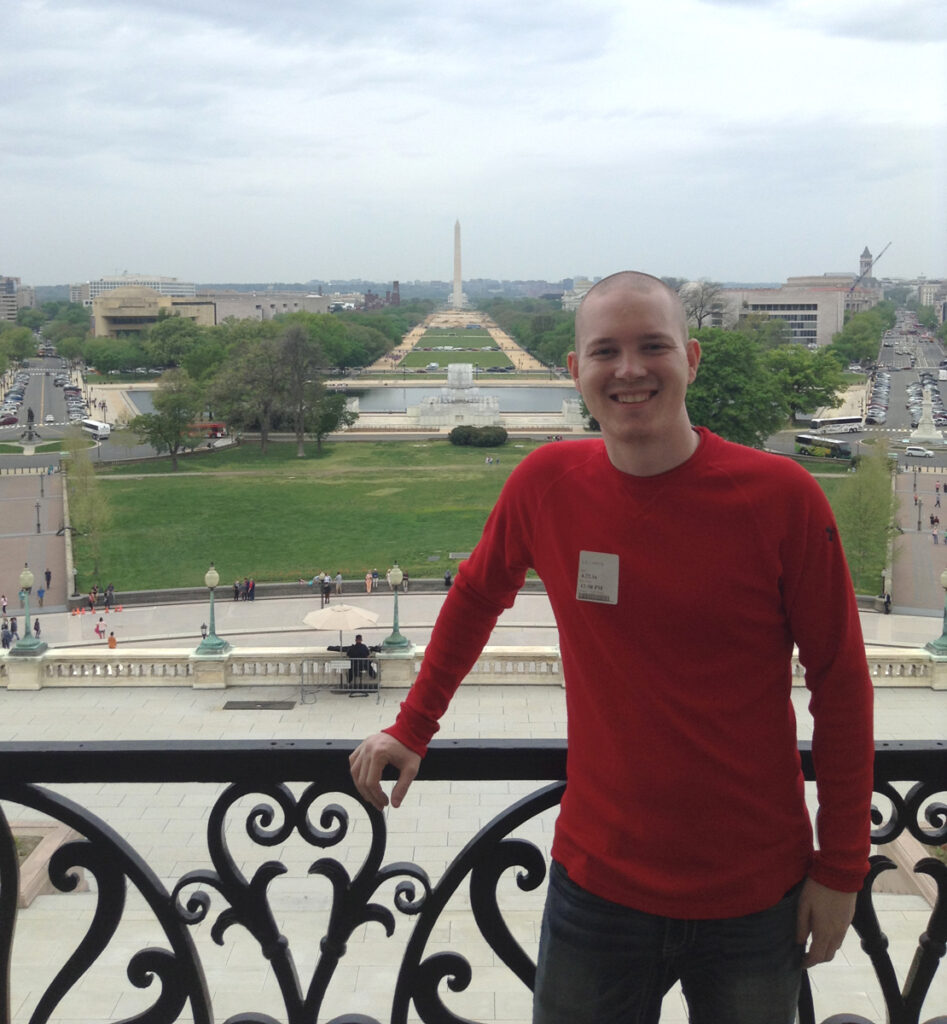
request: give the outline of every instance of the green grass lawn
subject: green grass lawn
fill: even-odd
[[[451,363],[474,363],[482,367],[496,367],[513,365],[503,352],[486,350],[443,352],[445,351],[420,351],[416,349],[405,355],[400,364],[409,368],[425,367],[432,362],[437,362],[442,369]]]
[[[297,459],[295,443],[271,443],[265,457],[256,443],[180,459],[180,470],[172,475],[168,459],[100,469],[101,487],[113,511],[113,524],[103,542],[98,578],[91,577],[92,560],[84,537],[74,537],[80,588],[113,581],[117,589],[149,589],[199,585],[210,561],[214,561],[224,582],[252,574],[260,582],[297,580],[323,570],[357,580],[371,567],[383,572],[396,560],[413,577],[439,577],[457,565],[448,553],[471,551],[507,476],[523,457],[542,442],[512,441],[497,449],[458,448],[442,440],[427,442],[330,442],[319,456],[313,443],[306,446],[307,458]],[[813,467],[830,500],[847,482],[846,475],[822,477],[828,463]],[[485,465],[486,454],[500,456],[500,465]]]
[[[342,572],[346,579],[361,578],[369,568],[383,572],[396,560],[412,577],[438,577],[457,564],[448,553],[471,550],[509,472],[538,442],[512,442],[498,449],[455,448],[446,441],[411,443],[338,443],[326,445],[319,458],[311,445],[306,459],[295,458],[295,444],[272,444],[264,458],[256,445],[183,460],[181,472],[169,476],[168,460],[103,471],[101,487],[113,511],[113,523],[103,541],[98,578],[91,577],[92,559],[84,537],[74,538],[80,588],[112,581],[119,590],[199,585],[209,562],[214,561],[224,581],[251,574],[259,581],[290,581],[322,571]],[[485,465],[486,454],[501,457],[500,465]]]

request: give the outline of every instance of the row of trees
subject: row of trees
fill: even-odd
[[[103,373],[130,371],[142,366],[184,368],[194,380],[208,380],[222,368],[236,349],[251,341],[279,336],[293,317],[305,319],[316,314],[298,313],[268,321],[229,320],[215,327],[200,326],[187,319],[163,312],[149,329],[117,338],[92,338],[89,312],[82,305],[65,302],[46,302],[38,309],[20,309],[16,336],[25,358],[34,353],[30,331],[38,330],[66,359],[82,361]],[[350,368],[368,365],[399,342],[402,336],[431,312],[433,303],[420,300],[394,308],[369,312],[347,312],[319,316],[334,325],[321,333],[323,368],[343,372]]]
[[[345,396],[329,390],[325,384],[326,367],[345,344],[346,327],[333,316],[301,313],[262,323],[242,323],[239,342],[228,345],[215,371],[196,378],[187,369],[194,366],[195,347],[185,354],[181,348],[165,350],[179,365],[163,374],[153,400],[155,412],[137,416],[128,427],[158,450],[169,452],[174,470],[180,453],[203,440],[192,428],[205,412],[210,420],[224,420],[232,430],[257,430],[264,454],[272,431],[293,432],[299,457],[304,457],[306,437],[315,438],[319,450],[326,434],[354,422],[355,416],[347,409]],[[179,340],[184,334],[170,334],[161,323],[154,328],[166,343],[171,336]],[[378,354],[393,346],[386,338]],[[371,329],[358,327],[357,334]]]

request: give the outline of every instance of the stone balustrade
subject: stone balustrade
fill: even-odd
[[[205,688],[295,684],[316,688],[338,684],[345,663],[331,653],[307,647],[239,647],[220,657],[203,657],[190,648],[152,648],[126,646],[116,649],[49,649],[39,656],[17,656],[5,651],[0,659],[0,688],[19,689],[78,686],[182,686]],[[562,684],[559,648],[551,646],[487,646],[469,674],[470,681],[480,684]],[[870,646],[865,649],[875,687],[919,687],[947,690],[947,661],[938,660],[925,649]],[[407,688],[413,683],[425,654],[423,645],[405,654],[378,654],[378,687]],[[793,659],[793,685],[804,686],[804,668]]]

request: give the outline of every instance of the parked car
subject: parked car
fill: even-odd
[[[8,413],[0,416],[0,426],[4,426],[16,424],[18,423],[18,418],[16,415]]]

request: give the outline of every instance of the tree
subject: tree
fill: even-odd
[[[893,532],[896,502],[891,483],[892,464],[887,455],[887,445],[881,438],[872,454],[859,459],[856,472],[846,478],[844,486],[836,496],[833,505],[840,536],[855,586],[864,592],[874,593],[874,580],[879,580],[887,558],[888,542]]]
[[[202,342],[202,329],[190,319],[176,315],[168,315],[161,310],[158,320],[146,332],[142,341],[142,347],[151,365],[172,366],[181,366],[185,358]]]
[[[291,422],[297,445],[297,458],[305,457],[304,440],[313,410],[319,405],[324,389],[319,373],[324,360],[322,349],[309,335],[300,323],[292,323],[283,333],[280,345],[281,362],[285,372],[285,382],[283,394],[283,406]]]
[[[348,408],[346,395],[340,393],[324,390],[317,405],[310,413],[309,433],[316,439],[317,451],[321,451],[322,442],[325,436],[338,430],[353,425],[356,421],[359,415]]]
[[[824,348],[813,352],[801,344],[790,344],[768,351],[764,357],[764,363],[778,380],[780,389],[792,417],[800,412],[811,411],[821,406],[833,406],[846,386],[844,377],[835,355]]]
[[[778,317],[771,317],[764,313],[754,312],[740,316],[737,330],[753,339],[764,349],[770,349],[792,343],[791,331],[788,322]]]
[[[203,401],[200,389],[184,370],[171,370],[162,375],[153,398],[154,413],[140,415],[131,420],[129,426],[142,440],[150,444],[160,453],[167,450],[171,458],[172,469],[176,471],[178,467],[177,456],[180,451],[195,447],[201,438],[190,433],[190,425],[198,420],[203,410]]]
[[[872,361],[877,358],[883,333],[895,324],[895,308],[891,302],[882,302],[871,309],[848,316],[842,331],[833,337],[830,348],[837,353],[842,365]]]
[[[20,326],[22,326],[34,331],[38,330],[47,319],[41,310],[28,307],[21,307],[17,312],[16,322]]]
[[[787,416],[787,405],[778,381],[766,366],[759,346],[740,332],[706,328],[694,333],[703,350],[695,382],[690,385],[687,395],[687,407],[692,423],[705,426],[729,440],[754,447],[761,447],[767,438],[782,426]]]
[[[282,345],[279,338],[266,335],[267,328],[258,323],[254,338],[235,347],[236,351],[217,373],[208,389],[209,400],[215,416],[225,419],[234,430],[256,427],[260,432],[261,453],[266,454],[269,435],[275,415],[282,408],[286,381],[285,369],[282,359]]]
[[[36,354],[36,344],[34,340],[32,331],[26,327],[19,327],[4,321],[0,321],[0,353],[15,361],[22,362]]]
[[[699,330],[704,326],[704,322],[715,312],[720,312],[723,307],[722,294],[724,290],[722,283],[702,279],[698,281],[689,282],[679,289],[679,295],[689,322]]]

